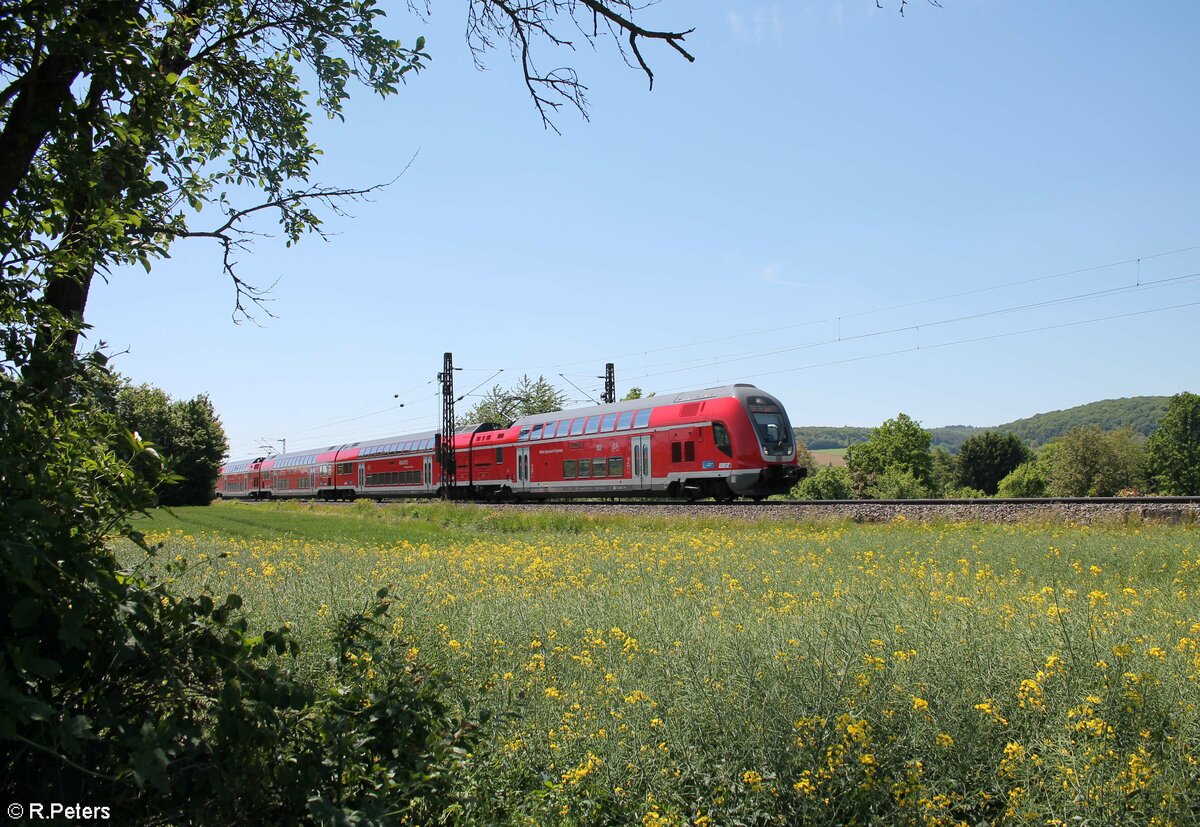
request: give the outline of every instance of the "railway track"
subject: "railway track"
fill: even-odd
[[[846,506],[877,505],[884,506],[945,507],[962,506],[1020,506],[1041,507],[1061,505],[1086,505],[1118,507],[1160,505],[1183,505],[1200,506],[1200,497],[1098,497],[942,499],[866,500],[788,500],[772,499],[760,501],[740,500],[730,503],[707,501],[689,501],[682,499],[635,499],[609,500],[597,499],[529,501],[517,503],[499,503],[499,505],[570,506],[618,505],[693,508],[716,508],[734,506],[748,508]]]

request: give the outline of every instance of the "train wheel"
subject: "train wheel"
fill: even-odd
[[[737,495],[733,491],[725,480],[717,480],[712,483],[712,495],[715,502],[720,503],[725,503],[732,502],[737,499]]]

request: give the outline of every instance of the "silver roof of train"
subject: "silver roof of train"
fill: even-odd
[[[751,384],[739,383],[711,388],[655,396],[579,408],[568,409],[523,417],[513,422],[514,426],[531,425],[573,417],[631,410],[641,410],[690,402],[697,402],[719,398],[737,398],[743,400],[749,396],[764,396],[774,399],[771,395]]]

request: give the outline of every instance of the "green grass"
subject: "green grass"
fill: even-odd
[[[1196,528],[1150,526],[867,525],[598,517],[552,510],[531,512],[429,503],[379,508],[228,504],[156,514],[143,526],[165,542],[164,553],[193,562],[182,590],[239,591],[259,625],[291,624],[308,646],[300,667],[319,673],[328,651],[324,630],[334,615],[361,606],[381,584],[392,587],[392,629],[412,657],[450,676],[457,695],[501,714],[461,778],[465,823],[566,824],[969,823],[1195,824],[1200,810],[1200,598]]]

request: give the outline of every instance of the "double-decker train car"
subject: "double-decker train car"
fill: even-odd
[[[452,437],[457,472],[453,484],[443,478],[436,433],[425,432],[229,464],[222,468],[217,494],[227,497],[316,497],[324,499],[387,498],[443,496],[483,499],[543,499],[565,497],[665,496],[727,500],[743,496],[757,499],[789,491],[802,474],[791,425],[779,400],[751,385],[739,384],[696,391],[528,416],[507,427],[489,423],[460,428]]]
[[[232,498],[258,498],[262,489],[261,480],[261,471],[262,457],[257,459],[232,462],[221,467],[216,486],[216,492],[219,497]]]

